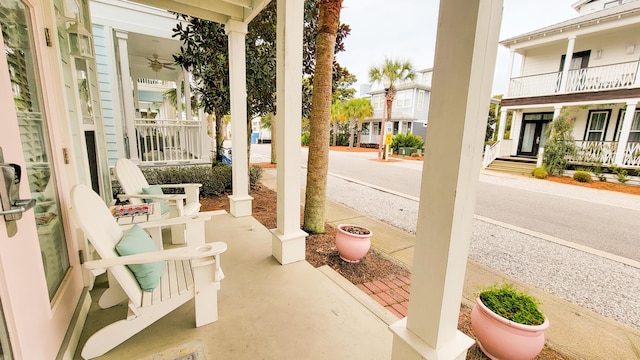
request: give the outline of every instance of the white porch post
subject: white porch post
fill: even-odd
[[[617,166],[623,166],[624,158],[627,146],[630,132],[638,102],[638,98],[631,101],[628,101],[622,125],[614,162]]]
[[[429,129],[427,137],[416,238],[408,316],[389,327],[394,334],[392,359],[465,359],[467,350],[475,341],[457,330],[458,318],[466,267],[485,129],[485,123],[475,120],[486,117],[487,101],[490,97],[502,10],[502,0],[450,0],[440,2],[437,38],[434,65],[432,95],[429,112]]]
[[[300,229],[300,210],[301,204],[300,195],[300,142],[301,124],[300,120],[302,92],[300,84],[300,75],[302,71],[302,54],[301,50],[303,41],[303,0],[277,0],[277,18],[276,61],[277,71],[276,75],[277,103],[276,126],[277,182],[277,228],[272,230],[272,254],[282,265],[287,264],[305,259],[305,241],[307,233]]]
[[[129,158],[135,162],[139,162],[137,146],[137,138],[135,128],[135,109],[133,93],[133,89],[131,83],[131,76],[129,68],[128,52],[128,48],[127,44],[128,40],[128,33],[123,31],[116,31],[115,33],[117,40],[119,58],[120,72],[122,79],[122,99],[124,107],[124,114],[125,125],[128,142],[128,148]]]
[[[570,67],[572,59],[575,43],[576,37],[572,36],[568,38],[567,50],[566,51],[565,60],[563,66],[561,78],[561,83],[559,91],[561,93],[567,92],[566,88],[568,79],[568,74]]]
[[[192,120],[193,116],[192,117],[191,101],[190,78],[190,74],[187,70],[183,70],[184,91],[185,103],[185,120]]]
[[[513,67],[515,59],[515,50],[510,50],[510,55],[508,69],[506,92],[505,96],[508,96],[510,93],[510,88],[513,69]]]
[[[176,83],[176,98],[177,104],[176,102],[177,108],[177,118],[178,120],[182,120],[182,103],[183,105],[182,96],[182,83],[183,79],[181,78],[180,77]]]
[[[498,141],[502,141],[504,139],[504,135],[506,127],[506,123],[508,120],[507,113],[507,109],[502,108],[500,114],[499,124],[498,131],[498,135],[497,139]]]
[[[230,212],[234,217],[250,216],[252,212],[252,197],[248,195],[249,182],[248,169],[247,127],[246,60],[245,39],[247,31],[247,24],[234,20],[229,20],[225,25],[225,31],[228,37],[229,55],[230,106],[231,110],[232,152],[232,158],[233,194],[229,196],[230,202]]]
[[[554,120],[560,116],[560,112],[561,112],[563,106],[561,105],[555,105],[554,107],[553,120]]]

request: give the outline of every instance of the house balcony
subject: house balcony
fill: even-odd
[[[135,144],[130,144],[130,154],[136,154],[142,165],[163,164],[176,164],[210,162],[211,140],[206,133],[206,123],[198,120],[154,119],[136,118],[134,124],[137,137]]]
[[[556,72],[511,78],[508,94],[505,98],[513,98],[534,97],[576,93],[593,92],[634,88],[640,87],[640,78],[639,74],[640,61],[634,61],[602,66],[590,67],[572,70],[568,72],[566,83],[562,81],[562,72]]]
[[[175,82],[156,79],[138,78],[137,82],[138,90],[141,91],[165,91],[175,87]]]

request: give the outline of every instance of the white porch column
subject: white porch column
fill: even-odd
[[[248,169],[247,119],[246,68],[245,36],[247,32],[247,24],[234,20],[229,20],[225,25],[225,32],[228,36],[229,58],[230,102],[232,141],[232,171],[233,181],[232,186],[233,194],[229,196],[230,202],[230,212],[234,217],[250,216],[252,212],[252,197],[248,195],[249,182]]]
[[[276,127],[277,187],[277,228],[272,230],[272,254],[282,265],[287,264],[305,259],[305,241],[307,233],[300,229],[301,194],[300,189],[300,142],[301,124],[300,120],[302,92],[300,84],[300,75],[302,71],[302,54],[301,50],[303,42],[303,0],[277,0],[276,81],[277,99]]]
[[[562,71],[561,83],[559,91],[561,93],[567,92],[566,88],[568,79],[568,74],[570,67],[572,59],[575,44],[576,36],[572,36],[568,38],[568,41],[566,53]]]
[[[560,116],[560,113],[563,106],[561,105],[555,105],[554,107],[553,120],[554,120]]]
[[[182,97],[182,83],[183,79],[179,78],[176,82],[176,98],[177,114],[177,118],[178,120],[182,120],[182,106],[183,102]]]
[[[465,359],[467,350],[475,341],[457,330],[458,318],[466,267],[486,123],[476,119],[486,118],[487,101],[490,97],[502,11],[502,0],[450,0],[440,2],[432,88],[426,146],[416,238],[408,316],[389,327],[394,334],[392,359]]]
[[[627,146],[630,132],[638,102],[638,98],[631,101],[628,101],[622,125],[614,162],[617,166],[623,166],[624,158]]]
[[[510,93],[510,88],[513,69],[513,67],[515,59],[515,50],[510,50],[510,55],[508,69],[507,83],[505,96],[508,96]]]
[[[185,120],[193,120],[191,105],[191,99],[190,78],[190,74],[187,70],[183,70],[184,91],[185,103]]]
[[[497,139],[498,141],[502,141],[504,139],[504,135],[506,127],[506,123],[508,120],[508,111],[507,109],[501,108],[499,123],[498,131],[498,135]]]
[[[137,138],[135,130],[135,116],[134,93],[131,82],[131,76],[129,68],[128,51],[128,33],[123,31],[116,31],[115,33],[118,47],[120,72],[122,79],[121,83],[122,85],[122,99],[124,108],[123,111],[125,127],[127,136],[129,158],[135,162],[139,162],[137,147]]]

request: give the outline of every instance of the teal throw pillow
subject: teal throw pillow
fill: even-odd
[[[158,251],[159,249],[151,238],[140,226],[136,224],[126,232],[115,248],[116,252],[121,256],[133,255],[150,252]],[[126,265],[134,275],[143,291],[151,291],[158,286],[161,277],[165,269],[166,265],[165,260],[151,263]]]
[[[150,187],[142,189],[142,194],[147,195],[161,195],[164,193],[163,192],[160,186],[156,185],[151,185]],[[161,212],[162,215],[166,214],[170,209],[169,205],[164,200],[154,199],[146,199],[144,200],[147,204],[148,203],[156,202],[160,204],[160,208]]]

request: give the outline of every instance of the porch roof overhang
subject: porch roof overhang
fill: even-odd
[[[577,104],[590,104],[598,102],[605,103],[612,103],[623,102],[628,99],[640,98],[640,88],[634,88],[630,89],[622,89],[607,91],[567,94],[518,98],[510,98],[502,99],[501,104],[502,108],[517,108],[523,106],[533,106],[574,103]]]
[[[581,16],[513,37],[500,41],[499,44],[507,48],[513,49],[517,49],[537,46],[541,43],[546,43],[566,39],[569,35],[578,33],[582,35],[616,27],[622,26],[628,23],[633,24],[637,23],[640,16],[640,1],[633,1],[628,3],[617,6]]]
[[[209,1],[187,0],[134,0],[135,2],[172,11],[223,24],[231,20],[235,20],[244,23],[248,23],[272,0],[215,0]]]

